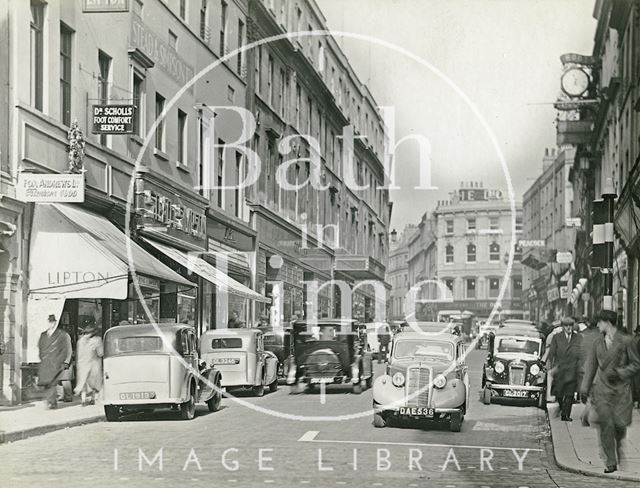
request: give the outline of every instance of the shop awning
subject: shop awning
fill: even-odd
[[[166,266],[131,240],[106,218],[73,205],[46,203],[39,203],[35,205],[30,248],[30,263],[29,282],[31,295],[71,298],[101,298],[126,299],[128,294],[128,277],[130,270],[140,274],[190,287],[194,285]],[[127,252],[127,241],[131,248],[131,261]]]
[[[145,241],[157,249],[172,260],[177,262],[199,276],[231,294],[244,298],[266,303],[269,303],[271,300],[233,279],[210,264],[198,256],[198,253],[187,253],[151,240],[145,238]]]

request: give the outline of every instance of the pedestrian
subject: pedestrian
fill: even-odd
[[[387,356],[391,339],[390,331],[388,325],[383,324],[378,327],[377,332],[377,336],[379,344],[378,358],[378,362],[386,361]]]
[[[598,419],[596,425],[599,430],[599,440],[605,463],[605,473],[616,472],[621,456],[621,444],[626,435],[627,426],[631,424],[633,407],[631,385],[634,377],[640,370],[640,356],[632,337],[626,334],[622,328],[617,325],[617,314],[609,310],[602,310],[597,316],[597,326],[602,335],[597,338],[587,360],[581,390],[581,402],[586,403],[589,397]]]
[[[47,408],[54,409],[58,407],[57,386],[61,379],[64,371],[69,369],[72,353],[71,339],[68,333],[58,327],[58,320],[54,314],[48,315],[48,327],[40,336],[38,343],[40,362],[38,373],[38,384],[45,388],[45,404]]]
[[[637,408],[640,409],[640,372],[636,372],[633,383],[634,390],[633,395],[633,401],[637,403]],[[640,324],[635,331],[635,335],[636,347],[640,356]]]
[[[585,323],[587,324],[587,328],[581,332],[582,338],[582,363],[581,367],[582,371],[585,371],[587,362],[589,355],[592,350],[597,339],[602,335],[597,326],[597,320],[595,319],[589,320],[585,319]]]
[[[74,391],[76,395],[80,394],[82,405],[95,404],[96,394],[102,390],[102,370],[103,342],[98,328],[93,324],[89,324],[82,332],[82,334],[77,344],[77,378],[76,387]]]
[[[562,421],[572,421],[571,414],[575,393],[577,391],[582,372],[581,364],[582,344],[582,336],[574,331],[575,321],[571,317],[566,317],[561,320],[561,332],[554,335],[551,341],[547,358],[547,369],[553,376],[553,394],[558,402]]]

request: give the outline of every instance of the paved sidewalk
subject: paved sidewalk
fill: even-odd
[[[59,402],[59,408],[55,410],[46,409],[42,400],[8,407],[0,407],[0,443],[11,442],[33,436],[41,435],[52,431],[105,420],[102,406],[99,402],[95,405],[82,407],[78,400],[70,403]]]
[[[604,463],[599,456],[599,445],[595,428],[582,426],[581,417],[583,405],[577,404],[573,406],[572,414],[573,422],[564,422],[557,416],[558,404],[548,404],[549,418],[555,457],[557,464],[562,468],[570,471],[592,476],[632,481],[640,481],[640,410],[633,408],[633,424],[628,428],[624,449],[624,457],[616,472],[609,474],[604,474]]]

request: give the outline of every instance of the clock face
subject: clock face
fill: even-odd
[[[589,77],[584,70],[577,68],[571,68],[562,75],[561,82],[561,88],[568,96],[580,96],[588,89],[589,83]]]

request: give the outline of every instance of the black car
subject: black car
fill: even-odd
[[[373,378],[372,354],[367,347],[366,327],[353,320],[341,319],[320,319],[316,321],[297,321],[293,326],[294,361],[292,362],[287,380],[288,384],[304,385],[307,389],[311,389],[320,384],[346,384],[352,386],[352,391],[357,394],[371,386]]]
[[[539,407],[543,408],[546,404],[546,372],[541,357],[543,345],[542,335],[533,327],[514,327],[503,327],[489,334],[488,354],[483,369],[482,385],[483,389],[483,403],[489,404],[495,399],[526,399],[536,402]]]
[[[278,359],[278,379],[286,378],[289,370],[289,367],[293,360],[293,349],[292,330],[289,328],[260,328],[263,332],[263,342],[265,350],[273,352]]]

